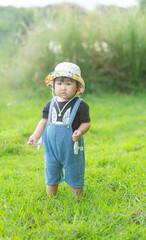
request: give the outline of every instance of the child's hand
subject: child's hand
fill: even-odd
[[[28,142],[26,143],[33,146],[34,147],[38,146],[37,145],[37,138],[35,137],[33,136],[35,135],[31,135]]]
[[[75,142],[80,140],[82,136],[82,131],[80,130],[75,130],[72,136],[72,140],[75,141]]]

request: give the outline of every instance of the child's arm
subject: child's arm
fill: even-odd
[[[79,140],[80,140],[81,136],[86,133],[89,129],[91,125],[91,123],[89,122],[85,123],[81,123],[81,124],[77,130],[75,130],[72,136],[73,141],[75,141],[75,142]]]
[[[46,125],[48,119],[44,118],[42,119],[41,120],[38,124],[34,132],[30,137],[28,142],[26,143],[31,145],[33,146],[36,146],[37,144],[38,139],[40,138],[45,129]]]

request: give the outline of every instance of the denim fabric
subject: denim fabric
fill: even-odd
[[[79,151],[78,155],[74,155],[74,142],[72,139],[73,130],[72,132],[72,123],[76,114],[81,101],[82,100],[78,98],[72,110],[69,120],[68,124],[57,124],[51,123],[51,115],[54,102],[56,98],[52,98],[48,119],[45,130],[43,134],[43,140],[45,144],[45,181],[46,185],[56,185],[60,183],[64,180],[70,186],[74,188],[82,188],[84,185],[85,163],[85,159],[84,146],[83,135],[79,141],[79,146],[83,146],[83,151]],[[64,177],[63,170],[64,169],[65,175]]]

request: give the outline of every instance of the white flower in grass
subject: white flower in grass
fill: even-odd
[[[108,52],[109,51],[107,43],[103,41],[102,43],[102,47],[105,52]]]
[[[95,50],[100,52],[101,50],[101,48],[98,41],[97,40],[94,44],[94,46]]]
[[[103,41],[100,43],[97,41],[94,43],[94,47],[96,51],[100,52],[102,49],[104,52],[108,52],[109,51],[107,43]]]
[[[54,41],[50,41],[49,44],[49,49],[54,51],[55,54],[61,53],[61,45],[58,43]]]
[[[82,42],[81,44],[83,48],[87,49],[88,47],[88,46],[86,42]]]

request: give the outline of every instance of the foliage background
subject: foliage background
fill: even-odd
[[[81,67],[83,77],[86,83],[86,92],[90,92],[98,93],[102,90],[108,91],[111,90],[123,92],[139,92],[145,90],[146,74],[146,33],[145,29],[146,21],[146,16],[145,11],[135,7],[126,9],[115,7],[109,7],[97,6],[94,11],[90,12],[73,4],[63,4],[63,5],[43,7],[45,8],[16,9],[11,7],[7,8],[3,7],[0,8],[0,38],[1,48],[0,53],[1,65],[7,60],[9,56],[15,56],[10,64],[7,64],[8,68],[6,76],[13,88],[19,88],[23,86],[42,89],[42,82],[47,74],[52,71],[57,64],[62,61],[71,61],[76,63]],[[5,52],[5,46],[10,50]]]

